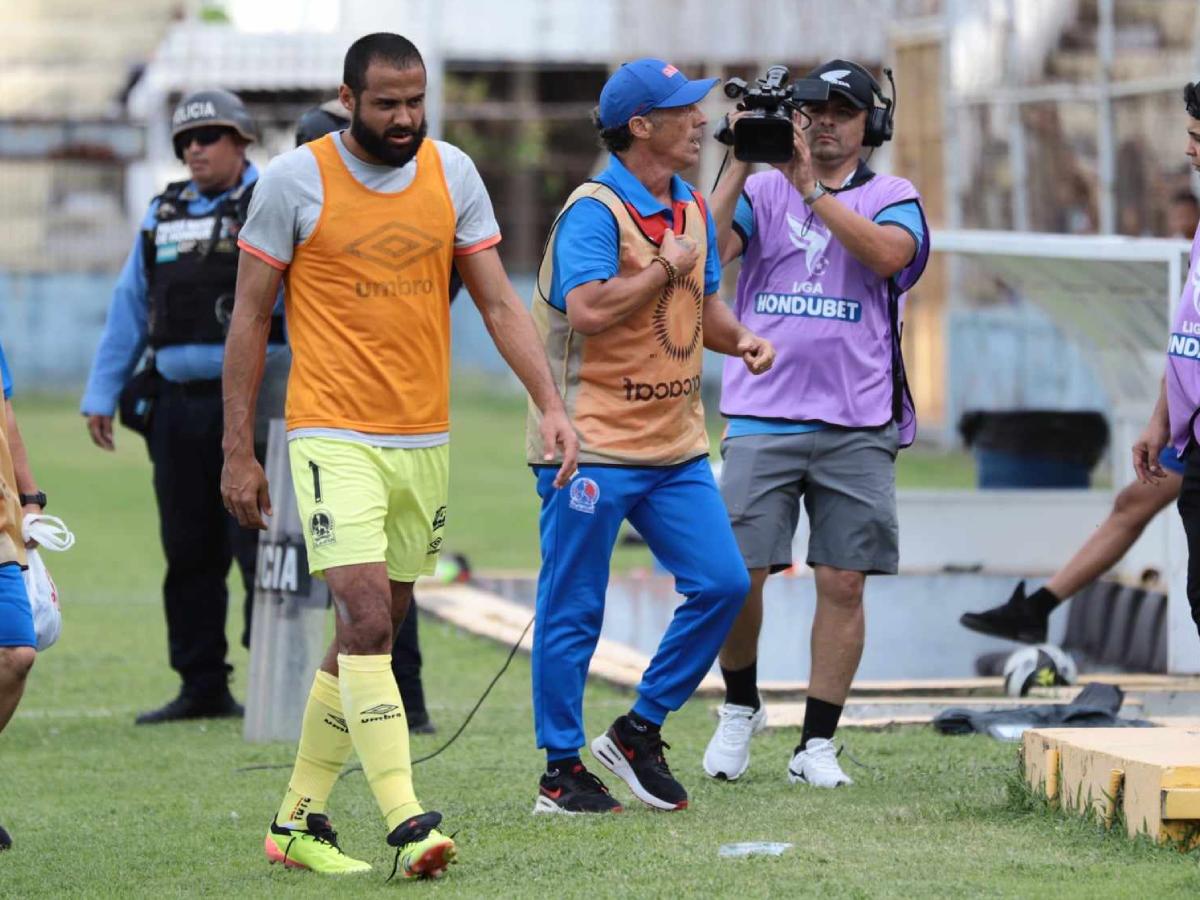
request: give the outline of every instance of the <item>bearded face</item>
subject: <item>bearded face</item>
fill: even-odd
[[[364,150],[384,164],[395,167],[402,167],[414,158],[428,130],[428,122],[423,117],[417,126],[388,125],[381,131],[373,130],[360,114],[361,105],[357,105],[353,113],[350,128],[351,134]]]

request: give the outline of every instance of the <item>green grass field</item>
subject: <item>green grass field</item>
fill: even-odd
[[[523,897],[831,896],[836,897],[1184,897],[1200,891],[1197,857],[1103,833],[1093,825],[1060,817],[1015,790],[1016,749],[982,738],[943,738],[918,728],[841,735],[855,758],[868,768],[847,764],[856,786],[830,793],[791,788],[783,772],[797,733],[772,733],[755,741],[753,769],[738,785],[707,781],[698,763],[713,722],[707,702],[692,702],[668,722],[669,760],[693,796],[689,811],[664,815],[636,805],[622,786],[611,785],[629,811],[597,822],[530,816],[541,761],[532,740],[528,660],[519,656],[462,738],[442,756],[416,768],[419,795],[457,831],[462,862],[437,884],[383,884],[391,863],[383,825],[361,773],[346,776],[333,796],[331,810],[346,849],[377,866],[370,875],[339,882],[268,866],[262,856],[262,834],[281,796],[287,770],[240,771],[249,765],[290,764],[293,746],[243,744],[238,722],[132,727],[132,715],[172,695],[158,589],[161,571],[145,450],[125,431],[115,457],[92,449],[69,402],[22,403],[17,406],[41,481],[78,537],[76,549],[48,560],[62,591],[66,619],[62,641],[37,662],[23,706],[0,740],[0,820],[14,833],[15,849],[0,856],[0,897],[361,897],[401,891],[409,895]],[[470,389],[455,396],[454,544],[487,566],[528,566],[533,564],[535,510],[529,476],[520,465],[519,405]],[[507,650],[427,619],[422,626],[428,696],[442,735],[414,740],[414,753],[428,752],[458,724],[503,660]],[[629,706],[631,697],[597,684],[588,691],[588,727],[594,733]],[[781,858],[718,859],[720,844],[747,840],[791,841],[795,846]],[[231,653],[241,693],[247,656],[239,647]]]

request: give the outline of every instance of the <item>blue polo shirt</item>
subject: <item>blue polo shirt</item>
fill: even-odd
[[[620,254],[618,225],[612,213],[600,200],[584,198],[576,202],[559,220],[554,238],[553,257],[554,269],[549,302],[560,311],[566,312],[566,295],[577,286],[593,281],[603,281],[618,275]],[[656,199],[613,153],[607,167],[594,179],[611,188],[623,202],[631,204],[643,218],[659,214],[673,230],[676,225],[673,211]],[[705,269],[704,292],[706,296],[717,292],[720,286],[721,270],[714,219],[706,206],[708,250]],[[677,175],[673,175],[670,184],[672,201],[690,201],[693,197],[693,188]]]
[[[113,288],[112,300],[81,403],[81,414],[113,416],[120,391],[133,373],[148,343],[149,297],[140,231]],[[179,344],[160,348],[156,354],[156,365],[163,377],[173,383],[221,378],[224,350],[223,344]],[[229,191],[213,196],[205,196],[190,182],[181,197],[187,201],[189,213],[196,216],[211,214],[224,203]],[[149,206],[140,227],[143,232],[155,226],[159,201],[156,197]],[[247,163],[239,187],[257,181],[259,173],[255,165]],[[270,344],[268,352],[279,352],[283,344]],[[276,309],[282,310],[282,286]]]

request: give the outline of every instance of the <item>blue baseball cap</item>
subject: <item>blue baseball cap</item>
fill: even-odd
[[[661,59],[644,58],[622,65],[607,81],[600,95],[599,110],[600,123],[604,128],[620,127],[637,115],[644,115],[654,109],[671,108],[691,105],[702,100],[718,82],[717,78],[690,80],[674,66]]]

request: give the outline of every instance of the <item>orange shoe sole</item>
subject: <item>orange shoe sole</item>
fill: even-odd
[[[285,867],[299,869],[308,870],[309,867],[294,860],[286,858],[284,853],[280,851],[274,842],[269,836],[264,839],[264,849],[270,864],[283,863]]]
[[[405,879],[422,878],[440,878],[445,872],[447,867],[456,859],[457,849],[452,841],[447,840],[426,850],[410,867],[406,867],[404,874]]]

